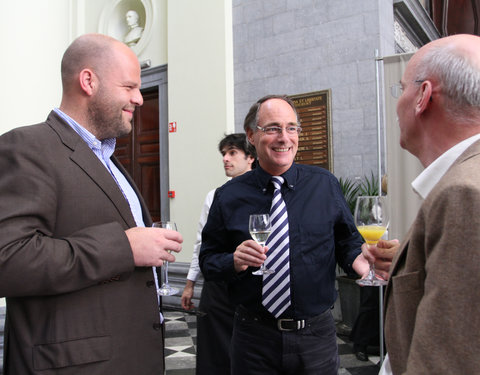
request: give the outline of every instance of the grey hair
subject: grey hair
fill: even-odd
[[[445,46],[433,46],[423,55],[417,65],[417,80],[424,80],[430,78],[436,78],[442,86],[442,93],[449,104],[444,109],[452,116],[466,120],[472,120],[471,115],[476,114],[477,117],[480,113],[480,70],[477,63],[464,53],[452,44]]]
[[[297,119],[297,123],[300,123],[299,117],[294,104],[290,98],[285,95],[268,95],[261,98],[255,103],[251,107],[245,118],[244,123],[244,128],[245,132],[250,128],[254,133],[257,129],[256,128],[258,121],[259,110],[262,104],[268,100],[273,99],[279,99],[283,100],[289,104],[292,108],[294,112]]]

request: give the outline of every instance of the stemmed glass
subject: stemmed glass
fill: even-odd
[[[162,268],[162,283],[161,288],[157,289],[157,293],[162,296],[168,296],[177,294],[179,291],[178,289],[170,286],[168,280],[168,261],[164,261]],[[159,222],[154,222],[152,226],[159,228],[163,228],[177,231],[176,223],[169,221],[161,221]]]
[[[354,218],[355,224],[358,230],[368,245],[376,245],[387,229],[389,221],[386,199],[381,196],[358,196],[356,203]],[[370,269],[368,275],[364,278],[356,281],[359,285],[368,286],[376,286],[385,285],[388,283],[386,280],[380,279],[376,276],[374,263],[370,263]]]
[[[269,214],[255,214],[249,216],[249,231],[253,239],[263,248],[271,232],[271,223]],[[263,263],[259,269],[251,273],[257,275],[261,275],[274,273],[274,270],[267,269]]]

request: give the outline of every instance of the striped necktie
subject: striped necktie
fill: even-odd
[[[277,176],[272,176],[272,182],[275,188],[273,196],[270,214],[272,226],[272,231],[266,243],[269,249],[267,258],[265,261],[265,267],[276,271],[271,274],[263,275],[262,299],[262,303],[265,308],[277,318],[291,305],[290,290],[289,248],[289,230],[287,209],[281,193],[281,187],[284,181],[283,177]]]

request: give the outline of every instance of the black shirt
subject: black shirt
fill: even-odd
[[[292,304],[281,316],[300,319],[316,316],[332,306],[337,296],[335,288],[336,262],[349,274],[353,271],[351,266],[356,258],[361,252],[362,239],[355,226],[352,215],[345,200],[337,179],[328,171],[319,167],[294,164],[282,175],[286,180],[282,188],[282,194],[288,211],[290,246],[290,272]],[[241,304],[250,310],[267,313],[261,302],[262,276],[252,275],[253,267],[237,274],[234,268],[233,253],[238,245],[251,237],[248,228],[249,214],[269,213],[274,190],[270,175],[261,168],[257,168],[233,179],[217,189],[202,236],[202,244],[199,256],[202,273],[207,280],[225,280],[229,282],[229,292],[234,304]]]

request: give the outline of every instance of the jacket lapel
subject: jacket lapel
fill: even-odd
[[[52,111],[47,119],[47,123],[58,135],[64,145],[73,151],[70,156],[72,161],[78,165],[105,194],[107,199],[111,201],[128,227],[134,227],[136,224],[127,201],[117,184],[109,172],[93,152],[78,134],[55,113]],[[121,169],[122,173],[126,173],[122,167]],[[127,179],[131,182],[129,177],[127,173]]]

